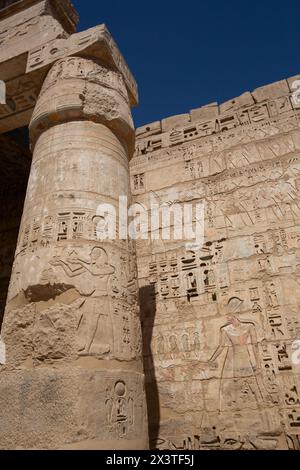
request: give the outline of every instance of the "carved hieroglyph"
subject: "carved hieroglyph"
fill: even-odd
[[[137,250],[140,288],[143,294],[144,358],[148,394],[152,400],[149,416],[152,446],[164,449],[300,449],[300,279],[299,274],[300,206],[299,193],[300,151],[299,108],[291,91],[295,77],[243,95],[220,106],[214,104],[137,129],[136,155],[131,164],[131,182],[136,202],[149,207],[151,199],[160,204],[205,202],[205,238],[203,247],[197,251],[187,251],[183,241],[151,240],[137,242]]]
[[[117,207],[120,195],[130,197],[129,159],[131,159],[135,138],[127,86],[123,77],[120,52],[120,70],[115,66],[106,49],[107,60],[100,61],[97,47],[102,47],[100,42],[88,58],[71,56],[63,49],[60,59],[53,64],[44,81],[29,126],[33,157],[1,335],[1,362],[5,362],[0,371],[0,448],[121,449],[145,449],[149,445],[142,359],[142,343],[139,310],[137,302],[137,279],[135,245],[129,240],[102,242],[97,235],[97,209],[99,204],[108,202]],[[116,45],[111,54],[116,59]]]

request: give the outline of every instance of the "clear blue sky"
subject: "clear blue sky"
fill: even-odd
[[[215,101],[220,103],[265,84],[295,75],[300,73],[300,2],[296,0],[283,1],[269,0],[191,0],[187,1],[169,0],[72,0],[81,17],[79,31],[105,22],[120,48],[139,85],[140,105],[134,111],[135,125],[139,126],[171,115],[184,113],[190,110]]]

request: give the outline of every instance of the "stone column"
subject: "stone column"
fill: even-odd
[[[126,87],[120,74],[93,60],[76,57],[70,57],[59,60],[50,71],[43,85],[30,125],[33,160],[2,332],[2,337],[6,345],[7,364],[2,369],[0,375],[0,448],[117,449],[144,449],[148,447],[147,425],[139,312],[137,304],[137,284],[135,250],[133,243],[127,240],[101,240],[99,236],[104,222],[97,212],[99,204],[110,204],[117,208],[120,195],[130,197],[129,162],[134,147],[134,130]]]

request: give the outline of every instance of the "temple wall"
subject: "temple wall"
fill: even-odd
[[[152,398],[149,413],[151,445],[158,448],[197,449],[299,449],[300,425],[300,378],[299,351],[300,327],[299,304],[300,208],[299,191],[300,149],[299,108],[291,87],[298,76],[259,89],[221,105],[214,104],[137,129],[137,144],[135,156],[131,163],[131,181],[135,201],[149,208],[151,203],[164,204],[205,203],[204,244],[192,250],[181,240],[151,240],[151,230],[148,240],[138,240],[137,249],[144,341],[144,360],[148,394]]]
[[[6,303],[8,289],[20,226],[27,183],[31,160],[31,155],[24,142],[24,137],[19,142],[15,142],[24,132],[14,136],[6,134],[0,136],[0,158],[1,162],[0,183],[0,329]]]

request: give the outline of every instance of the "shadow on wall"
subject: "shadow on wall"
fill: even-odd
[[[160,426],[160,405],[159,400],[158,387],[155,372],[155,368],[151,346],[156,310],[155,290],[153,286],[145,286],[139,290],[139,297],[143,338],[143,361],[145,376],[145,387],[148,415],[148,425],[149,431],[150,449],[152,450],[156,449],[156,444],[158,439]]]

